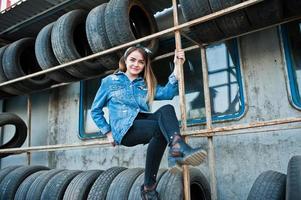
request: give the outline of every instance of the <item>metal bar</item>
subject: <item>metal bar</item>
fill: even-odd
[[[212,130],[212,122],[211,111],[210,94],[209,87],[208,72],[208,68],[206,54],[206,49],[203,47],[201,47],[201,59],[202,63],[203,81],[203,85],[205,101],[206,124],[206,126],[208,130]],[[211,198],[213,200],[217,200],[217,190],[216,177],[215,154],[213,142],[213,137],[209,136],[208,139],[208,154],[209,170],[210,178]]]
[[[61,69],[65,68],[65,67],[85,61],[96,58],[102,55],[105,55],[130,46],[149,40],[160,37],[161,36],[181,29],[201,23],[211,20],[216,18],[244,8],[263,1],[264,0],[249,0],[244,2],[228,8],[219,11],[205,16],[182,24],[167,29],[141,38],[115,47],[87,56],[83,58],[77,59],[70,62],[55,66],[46,70],[41,71],[28,75],[4,82],[0,84],[0,87],[31,78],[51,72]]]
[[[175,65],[175,69],[177,72],[179,79],[179,96],[180,100],[181,120],[182,125],[181,127],[182,131],[185,131],[187,127],[186,109],[185,94],[184,78],[183,67],[183,62],[178,59],[177,58]],[[190,179],[189,168],[187,165],[183,165],[183,175],[184,195],[184,200],[190,200]],[[173,10],[173,16],[174,26],[178,26],[179,25],[178,16],[178,11],[177,0],[172,0]],[[182,49],[181,37],[180,30],[176,30],[178,31],[175,31],[175,42],[176,50]],[[185,136],[184,138],[187,143],[187,139]]]
[[[268,132],[273,131],[284,130],[297,129],[301,127],[294,127],[282,129],[281,128],[277,129],[263,130],[250,130],[253,132],[246,132],[232,133],[229,131],[235,131],[243,129],[251,129],[255,128],[273,126],[294,123],[301,122],[301,118],[288,118],[284,119],[278,120],[273,120],[262,122],[257,122],[245,125],[240,125],[224,127],[213,128],[210,130],[186,131],[186,135],[190,137],[197,137],[201,136],[204,137],[213,136],[211,137],[218,136],[232,135],[249,134],[261,132]],[[71,149],[87,148],[92,147],[106,146],[110,147],[112,145],[104,139],[98,139],[95,141],[83,142],[79,143],[69,144],[60,144],[54,145],[38,146],[18,148],[0,149],[0,153],[17,153],[32,152],[53,151]],[[216,134],[208,135],[206,131],[214,132]]]
[[[226,133],[228,132],[238,130],[256,128],[268,126],[280,125],[284,124],[301,122],[301,118],[284,118],[286,119],[281,119],[265,121],[261,122],[255,122],[247,124],[243,124],[228,126],[221,127],[217,127],[210,129],[201,130],[185,131],[183,134],[186,136],[196,136],[209,137],[214,136],[231,135],[235,135],[240,133]]]
[[[106,146],[112,146],[110,145],[112,144],[105,140],[99,140],[99,139],[96,141],[86,142],[70,144],[62,144],[52,145],[40,146],[36,146],[20,148],[14,148],[4,149],[0,149],[0,154],[3,153],[16,153],[14,154],[29,152],[34,152],[53,151],[61,150],[74,149],[78,149],[92,147],[99,147],[99,145]]]
[[[32,104],[31,97],[29,94],[27,97],[27,127],[28,143],[28,147],[31,147],[31,125],[32,109]],[[29,152],[27,152],[27,164],[30,165],[31,163],[31,153]]]

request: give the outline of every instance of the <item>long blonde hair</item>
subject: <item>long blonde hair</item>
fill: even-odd
[[[153,102],[155,95],[156,90],[157,82],[156,78],[152,70],[150,56],[147,52],[144,47],[140,46],[132,46],[134,47],[129,47],[125,52],[123,56],[120,58],[119,63],[119,70],[125,72],[127,70],[125,61],[126,59],[132,52],[137,51],[142,55],[145,62],[145,65],[143,70],[140,75],[144,77],[143,78],[146,84],[147,88],[147,101],[150,105]]]

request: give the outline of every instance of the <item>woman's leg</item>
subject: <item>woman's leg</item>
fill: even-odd
[[[156,178],[162,157],[164,153],[167,143],[161,131],[158,123],[156,120],[146,119],[138,119],[140,120],[135,120],[133,125],[126,134],[120,143],[125,146],[134,146],[140,144],[145,144],[149,143],[147,150],[146,162],[145,167],[145,177],[144,184],[146,188],[152,188],[156,183]]]

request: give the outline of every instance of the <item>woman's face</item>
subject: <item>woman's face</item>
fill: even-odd
[[[127,57],[125,61],[126,66],[127,70],[126,73],[131,76],[136,77],[142,72],[145,66],[145,61],[142,54],[137,50],[131,52]]]

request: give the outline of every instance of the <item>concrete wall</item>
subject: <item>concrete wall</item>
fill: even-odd
[[[218,191],[218,199],[225,200],[239,200],[246,199],[253,182],[260,173],[266,170],[275,170],[285,173],[289,158],[301,152],[301,139],[300,130],[292,129],[296,124],[277,126],[282,130],[274,131],[263,131],[269,128],[246,130],[250,133],[238,135],[214,137]],[[274,28],[242,37],[240,42],[243,79],[247,105],[247,110],[244,116],[239,120],[215,124],[213,126],[223,126],[235,124],[241,124],[259,121],[292,117],[300,117],[300,111],[296,110],[289,104],[287,88],[285,78],[284,61],[277,29]],[[33,95],[33,125],[32,132],[34,145],[73,143],[82,142],[78,137],[79,105],[79,82],[40,94]],[[44,164],[54,168],[83,169],[106,169],[113,166],[138,167],[144,167],[146,146],[140,145],[132,148],[120,147],[93,148],[78,150],[61,151],[46,153],[33,153],[32,164]],[[6,110],[17,113],[26,121],[26,98],[18,97],[7,101]],[[1,161],[2,167],[11,164],[27,163],[24,155],[7,157]],[[202,146],[207,150],[207,138],[194,138],[189,141],[194,146]],[[199,167],[209,179],[207,161]],[[166,154],[161,164],[162,168],[167,167]],[[245,130],[236,132],[245,132]]]

